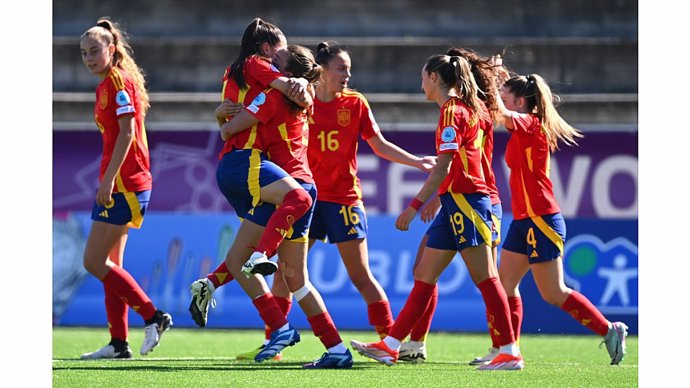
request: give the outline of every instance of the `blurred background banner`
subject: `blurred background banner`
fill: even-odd
[[[551,165],[551,177],[556,195],[565,218],[605,218],[628,219],[637,218],[637,133],[633,131],[603,132],[588,131],[585,126],[585,136],[578,147],[563,147],[553,158]],[[228,212],[233,211],[217,188],[215,173],[222,142],[218,130],[150,131],[148,138],[151,155],[154,186],[149,210],[157,211],[186,212]],[[54,211],[90,210],[93,204],[100,160],[100,134],[95,131],[56,131],[53,136],[54,158]],[[366,142],[360,141],[358,166],[366,208],[369,214],[398,214],[418,191],[427,176],[412,167],[391,163],[376,156]],[[426,127],[403,131],[383,131],[387,139],[417,155],[434,155],[433,123]],[[504,162],[504,152],[509,134],[504,131],[495,133],[494,169],[505,212],[510,212],[510,200],[508,184],[509,171]]]
[[[426,100],[420,88],[420,71],[427,58],[454,46],[468,48],[486,56],[501,53],[505,64],[517,74],[540,73],[560,98],[559,113],[585,135],[578,148],[563,146],[552,158],[551,179],[567,225],[564,265],[567,284],[585,294],[610,320],[624,320],[636,335],[638,306],[638,8],[637,0],[532,0],[528,1],[410,0],[328,2],[311,0],[275,1],[208,0],[201,2],[174,0],[54,0],[53,5],[53,324],[106,326],[102,284],[84,271],[81,261],[96,189],[102,142],[92,116],[98,79],[85,69],[79,53],[79,36],[102,16],[109,16],[127,31],[137,64],[144,69],[152,104],[146,122],[154,182],[150,206],[141,229],[131,231],[124,264],[160,308],[172,312],[176,326],[194,326],[188,312],[190,282],[214,269],[222,261],[239,225],[237,218],[216,187],[215,172],[221,142],[213,112],[219,102],[222,74],[238,55],[242,33],[252,18],[259,17],[280,27],[289,42],[314,49],[320,41],[332,40],[348,47],[353,66],[349,86],[364,94],[386,138],[417,155],[434,154],[434,131],[438,118],[438,106]],[[398,232],[392,223],[426,179],[424,173],[377,158],[366,143],[360,141],[358,164],[370,226],[369,246],[372,270],[390,298],[396,316],[412,287],[412,267],[419,240],[427,227],[417,218],[408,232]],[[339,329],[368,329],[365,304],[348,279],[334,246],[317,243],[308,256],[312,282],[321,292]],[[431,330],[486,332],[482,300],[459,257],[441,277],[439,306]],[[521,285],[525,311],[524,332],[591,333],[562,311],[543,302],[529,273]],[[232,283],[214,293],[219,305],[209,313],[209,327],[263,327],[258,315],[237,285]],[[500,126],[495,133],[494,168],[504,209],[503,232],[510,224],[510,197],[504,155],[509,133]],[[289,319],[300,327],[308,327],[301,310],[295,305]],[[130,314],[133,326],[143,324],[136,314]]]

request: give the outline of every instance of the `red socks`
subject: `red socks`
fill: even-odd
[[[292,299],[290,298],[281,297],[277,296],[273,296],[274,299],[283,313],[286,318],[291,308],[292,303]],[[272,331],[269,326],[265,325],[265,339],[269,340],[271,335]]]
[[[513,297],[507,296],[510,312],[511,325],[516,342],[519,341],[519,338],[521,330],[521,325],[523,314],[522,302],[520,297]],[[498,345],[499,340],[495,333],[492,329],[492,323],[489,323],[489,333],[492,340],[492,348],[499,348],[501,345]],[[490,318],[488,310],[486,311],[487,323]]]
[[[106,314],[111,338],[127,341],[128,335],[128,306],[115,293],[110,287],[105,284],[103,284],[105,295],[105,300]]]
[[[431,297],[431,299],[427,308],[417,322],[413,327],[410,333],[410,339],[413,341],[424,342],[429,331],[433,317],[438,301],[438,288],[437,284],[434,284],[434,288]]]
[[[387,336],[390,329],[394,323],[391,310],[390,305],[388,300],[382,300],[370,304],[367,306],[369,323],[374,326],[380,338],[384,338]]]
[[[579,322],[594,332],[602,336],[606,336],[608,332],[608,321],[603,315],[585,296],[574,290],[571,293],[560,308],[568,313]]]
[[[307,318],[310,325],[315,336],[319,338],[322,343],[327,349],[342,343],[342,340],[328,312],[326,312]]]
[[[400,312],[394,324],[389,333],[390,336],[400,341],[404,340],[411,331],[412,328],[425,311],[429,305],[435,286],[434,284],[429,284],[415,279],[414,285],[403,308]]]
[[[207,275],[207,278],[212,282],[216,289],[221,286],[228,283],[234,279],[232,275],[230,274],[229,270],[225,261],[223,261],[213,272]]]
[[[156,308],[146,294],[128,272],[118,266],[113,266],[103,279],[103,283],[108,287],[121,299],[123,303],[127,304],[145,320],[150,319],[154,315]]]
[[[521,325],[523,317],[523,307],[521,297],[513,296],[515,297],[508,297],[508,301],[510,309],[511,322],[515,339],[517,341],[519,341],[521,330]]]
[[[288,323],[280,307],[271,293],[267,293],[253,300],[253,302],[261,317],[265,324],[273,331],[277,330]]]
[[[515,342],[515,338],[513,333],[509,310],[509,305],[506,294],[504,289],[496,277],[491,277],[481,282],[477,285],[483,297],[486,306],[487,314],[487,322],[492,333],[492,341],[495,335],[498,347],[510,344]]]
[[[255,250],[258,252],[265,252],[268,257],[273,256],[283,239],[292,234],[292,225],[308,211],[312,204],[312,198],[306,190],[302,189],[295,189],[286,194],[281,205],[277,208],[271,216],[268,222],[265,230]]]

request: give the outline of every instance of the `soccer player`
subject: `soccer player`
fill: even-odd
[[[500,223],[502,216],[502,207],[492,166],[493,154],[493,133],[494,123],[499,123],[502,118],[496,102],[496,97],[491,91],[496,89],[496,81],[494,68],[503,64],[494,64],[491,57],[483,57],[471,50],[464,48],[454,48],[447,51],[446,54],[460,56],[468,60],[473,75],[478,87],[478,97],[487,113],[480,121],[480,127],[483,132],[481,165],[491,201],[492,221],[494,225],[492,233],[492,260],[497,266],[497,248],[500,242]],[[435,284],[429,306],[410,332],[410,340],[402,343],[398,360],[417,363],[424,362],[427,358],[426,338],[429,331],[438,300],[438,288]],[[489,322],[489,332],[492,339],[492,346],[486,356],[475,358],[469,365],[482,365],[491,361],[498,353],[497,339]],[[425,222],[431,222],[441,205],[438,196],[434,196],[421,211],[420,217]],[[413,271],[420,262],[423,249],[429,239],[426,233],[420,243]],[[513,303],[510,297],[508,303]],[[451,245],[447,249],[454,249]]]
[[[405,164],[428,172],[435,163],[435,157],[420,158],[410,154],[384,138],[375,120],[366,98],[362,94],[347,88],[351,75],[351,58],[346,49],[334,42],[322,42],[317,45],[316,60],[323,69],[321,79],[316,88],[316,97],[314,101],[314,113],[310,120],[308,156],[309,164],[319,191],[313,220],[309,232],[309,248],[319,239],[336,244],[351,280],[366,302],[369,322],[383,339],[393,323],[390,305],[383,289],[370,271],[366,239],[368,228],[367,219],[362,199],[361,185],[357,173],[357,153],[359,137],[367,141],[376,154],[390,161]],[[284,283],[275,281],[271,291],[288,313],[291,305],[291,294]],[[262,348],[237,355],[239,359],[248,359]],[[270,328],[266,327],[266,342],[270,337]]]
[[[310,195],[290,176],[261,153],[261,138],[255,125],[249,130],[238,133],[225,139],[217,170],[217,180],[221,191],[234,209],[238,217],[244,218],[246,213],[261,201],[279,205],[273,221],[279,224],[287,215],[296,220],[309,209]],[[244,108],[244,104],[250,102],[263,90],[269,86],[284,93],[302,107],[311,106],[313,100],[306,88],[307,80],[285,77],[270,63],[277,53],[285,50],[287,46],[286,38],[277,26],[256,18],[245,28],[238,57],[225,71],[221,97],[222,101],[215,112],[219,127]],[[192,298],[189,310],[197,325],[205,328],[209,305],[213,306],[216,302],[210,297],[215,288],[234,280],[224,261],[206,278],[197,280],[190,285]],[[262,252],[274,251],[283,237],[278,233],[272,233],[277,228],[271,228],[257,244],[257,251],[252,266],[247,268],[247,276],[253,270],[268,275],[276,270],[276,265],[267,259]],[[262,177],[259,171],[269,175]]]
[[[414,273],[414,286],[387,337],[378,342],[367,343],[351,340],[351,346],[361,354],[388,365],[394,364],[398,359],[401,343],[427,308],[432,297],[434,286],[442,272],[450,264],[457,251],[461,254],[472,280],[481,292],[500,345],[499,353],[490,364],[481,366],[480,370],[508,370],[523,369],[524,363],[512,331],[506,294],[497,277],[498,272],[491,256],[492,223],[489,190],[484,179],[481,164],[481,149],[483,132],[478,124],[486,114],[477,95],[478,89],[468,61],[461,56],[435,55],[427,60],[421,72],[422,87],[428,100],[436,102],[440,108],[440,116],[436,132],[436,146],[438,154],[438,162],[415,198],[396,220],[396,228],[405,231],[424,202],[438,190],[441,203],[441,211],[436,217],[428,233],[428,241],[422,254],[421,260]]]
[[[277,53],[284,51],[287,44],[284,34],[275,26],[258,18],[253,20],[244,31],[240,54],[229,69],[242,93],[247,85],[245,78],[254,77],[259,84],[282,90],[289,96],[290,92],[289,88],[291,84],[270,64],[270,60],[275,57]],[[275,185],[264,187],[262,191],[261,201],[279,205],[271,219],[264,234],[257,245],[253,253],[243,267],[242,271],[246,277],[256,273],[266,276],[274,273],[277,269],[277,265],[267,259],[274,255],[277,248],[284,236],[279,231],[289,229],[290,225],[281,220],[290,219],[294,220],[301,217],[311,205],[309,199],[309,194],[297,185],[286,187],[280,181]],[[311,106],[312,98],[304,89],[301,99],[296,99],[297,103],[304,108]],[[259,197],[254,195],[254,201],[252,205],[256,205]],[[218,118],[220,126],[223,119]]]
[[[275,163],[301,184],[315,203],[316,187],[307,161],[308,123],[308,112],[299,106],[288,105],[283,95],[269,88],[259,94],[248,107],[222,126],[221,132],[224,139],[257,124],[263,143],[262,151]],[[309,210],[297,220],[286,217],[287,226],[281,232],[285,239],[278,248],[278,255],[281,268],[282,279],[292,293],[307,317],[315,336],[319,338],[326,350],[322,357],[303,366],[307,368],[351,368],[353,363],[351,352],[345,347],[320,295],[309,281],[307,267],[307,235],[313,212],[313,202],[309,201]],[[292,45],[276,55],[276,65],[287,75],[302,77],[311,82],[317,81],[322,71],[309,49],[299,46]],[[276,210],[274,205],[262,203],[247,213],[231,251],[239,244],[246,254],[256,237],[271,225],[269,218]],[[254,360],[259,361],[274,357],[286,346],[290,346],[300,340],[299,333],[287,323],[286,313],[278,317],[272,315],[272,319],[284,321],[286,326],[276,331],[276,325],[270,325],[268,319],[263,319],[272,331],[269,342],[254,356]],[[247,279],[236,279],[253,301],[268,296],[273,298],[262,277],[253,276]],[[229,255],[226,261],[231,273],[237,274],[243,262],[241,255]],[[257,306],[261,315],[261,307]]]
[[[149,155],[144,120],[149,103],[143,74],[131,56],[132,50],[117,24],[103,17],[92,27],[82,34],[80,44],[82,59],[87,69],[101,80],[96,90],[95,120],[103,139],[103,151],[100,168],[99,183],[91,218],[93,222],[86,244],[83,261],[85,269],[104,284],[105,304],[111,339],[107,345],[95,352],[83,354],[81,359],[132,358],[132,353],[128,343],[128,305],[141,316],[145,323],[145,335],[140,351],[140,355],[146,355],[158,345],[162,334],[173,325],[171,316],[157,308],[133,278],[123,267],[124,254],[129,228],[140,228],[148,205],[152,186]]]
[[[495,91],[505,126],[511,134],[504,157],[510,170],[510,184],[513,219],[502,247],[499,275],[508,296],[518,302],[510,304],[514,333],[519,338],[523,313],[518,285],[527,271],[531,270],[536,284],[544,300],[568,313],[579,322],[594,332],[602,336],[613,365],[621,362],[626,352],[625,340],[628,328],[623,322],[609,322],[598,309],[583,295],[565,285],[562,258],[566,234],[566,226],[553,192],[552,183],[549,178],[550,154],[558,149],[559,141],[573,146],[582,134],[561,118],[553,104],[554,98],[548,85],[541,76],[534,74],[509,78],[507,73],[501,72],[503,86]]]

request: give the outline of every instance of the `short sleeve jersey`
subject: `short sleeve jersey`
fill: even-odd
[[[120,132],[119,118],[127,116],[134,116],[134,138],[115,179],[114,192],[135,192],[148,190],[152,189],[152,176],[150,170],[150,161],[148,145],[144,123],[144,114],[143,109],[140,105],[140,97],[133,81],[125,71],[114,66],[96,88],[96,100],[94,112],[95,121],[102,135],[103,143],[102,157],[100,166],[99,181],[103,180],[106,170],[111,160],[117,138]]]
[[[494,143],[494,130],[493,123],[490,118],[490,112],[484,103],[481,103],[486,116],[480,119],[480,128],[483,132],[482,139],[482,160],[481,164],[484,175],[485,181],[489,190],[492,205],[497,204],[501,202],[499,195],[495,177],[492,166]]]
[[[221,101],[227,99],[233,102],[237,102],[247,104],[253,100],[260,92],[267,88],[270,83],[281,76],[279,70],[272,65],[268,59],[257,56],[251,56],[245,61],[244,68],[245,81],[247,85],[245,89],[240,89],[237,83],[231,73],[231,67],[226,68],[223,78],[223,85]],[[257,131],[257,126],[253,127],[237,134],[225,141],[223,148],[219,156],[220,159],[226,153],[234,149],[249,149],[253,148],[262,149],[261,138]]]
[[[482,131],[480,131],[478,119],[472,117],[472,112],[459,98],[453,97],[444,103],[440,110],[440,116],[436,131],[436,146],[437,154],[452,154],[452,160],[450,172],[441,184],[438,193],[443,194],[448,191],[465,194],[474,193],[481,193],[490,194],[484,179],[481,163]]]
[[[522,114],[511,117],[513,128],[507,145],[505,158],[510,171],[511,206],[514,219],[522,219],[535,216],[558,213],[560,209],[554,197],[552,183],[549,177],[550,169],[550,153],[546,135],[539,117],[532,114]]]
[[[260,121],[258,128],[263,142],[263,150],[269,159],[294,178],[299,179],[306,183],[315,183],[307,160],[307,150],[309,131],[306,114],[301,111],[297,112],[293,111],[285,96],[279,91],[270,88],[258,94],[246,109]]]
[[[314,104],[314,113],[309,122],[309,138],[308,159],[319,193],[320,200],[351,206],[362,204],[361,184],[357,174],[357,158],[358,142],[360,137],[365,141],[379,133],[380,129],[375,120],[366,98],[361,94],[352,90],[346,89],[330,102],[324,102],[315,97]]]

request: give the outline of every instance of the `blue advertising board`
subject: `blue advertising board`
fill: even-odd
[[[190,302],[189,284],[210,272],[223,260],[239,226],[239,221],[232,213],[180,214],[170,212],[148,213],[141,229],[131,230],[125,254],[124,265],[160,309],[170,312],[177,327],[195,327],[187,309]],[[611,320],[624,320],[630,327],[630,333],[637,333],[638,288],[637,283],[637,220],[567,219],[568,233],[564,263],[566,282],[589,298]],[[83,243],[91,221],[87,212],[74,212],[54,220],[54,285],[61,296],[54,304],[54,324],[69,326],[107,326],[103,299],[103,287],[100,281],[84,272],[81,266]],[[412,269],[419,242],[427,226],[417,218],[405,233],[394,228],[395,217],[390,215],[370,215],[368,244],[371,270],[388,295],[394,316],[400,311],[413,285]],[[369,329],[366,304],[350,281],[335,245],[318,242],[310,250],[308,261],[310,280],[320,292],[337,327],[341,329]],[[472,282],[460,257],[456,257],[439,279],[439,305],[432,324],[432,330],[476,332],[486,332],[485,308],[480,294]],[[566,313],[542,301],[529,272],[520,287],[525,311],[523,332],[571,333],[590,333]],[[213,293],[218,305],[209,311],[209,328],[260,328],[264,326],[251,302],[234,281]],[[309,328],[308,322],[296,303],[288,316],[292,324],[300,328]],[[131,313],[129,317],[131,326],[140,326],[144,323],[137,314]],[[504,234],[510,222],[509,214],[504,217],[502,228]]]

